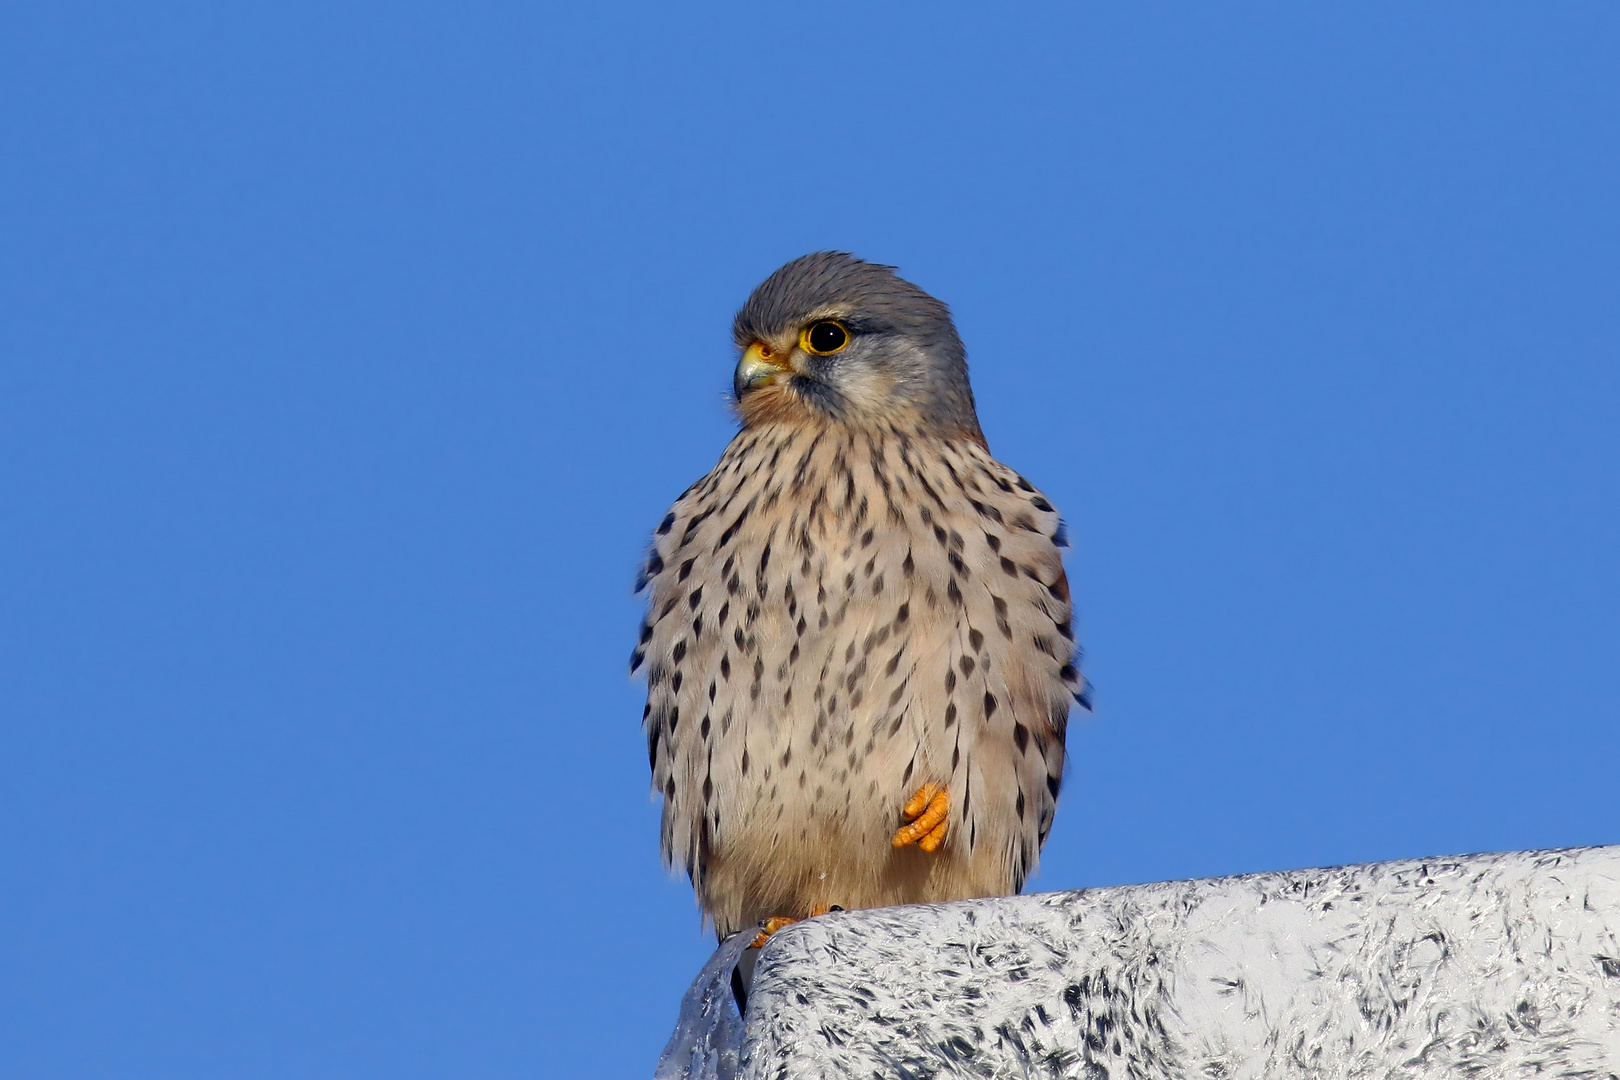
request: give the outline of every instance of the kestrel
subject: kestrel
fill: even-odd
[[[1072,634],[1070,594],[1059,550],[1068,545],[1058,512],[1027,480],[991,457],[976,415],[962,344],[945,305],[884,266],[825,251],[789,262],[758,286],[734,319],[736,407],[743,426],[712,470],[683,493],[659,525],[638,587],[651,593],[631,671],[645,666],[648,692],[644,723],[654,787],[662,795],[662,849],[666,862],[685,870],[719,936],[827,911],[1017,893],[1034,867],[1052,822],[1064,767],[1066,725],[1071,701],[1087,702]]]

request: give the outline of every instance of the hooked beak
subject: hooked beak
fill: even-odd
[[[792,374],[794,370],[788,355],[763,342],[754,341],[745,351],[739,361],[734,376],[734,390],[739,399],[749,392],[776,383],[779,376]]]

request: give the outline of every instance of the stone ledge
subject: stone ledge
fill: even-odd
[[[1177,1078],[1568,1077],[1620,1080],[1620,846],[1415,860],[852,912],[825,916],[783,929],[761,952],[743,1020],[730,990],[746,934],[724,943],[691,989],[657,1074],[660,1080],[983,1077]]]

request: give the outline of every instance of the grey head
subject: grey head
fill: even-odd
[[[945,304],[896,274],[893,267],[863,261],[841,252],[818,252],[790,261],[758,286],[735,317],[734,338],[742,354],[733,384],[743,423],[825,421],[860,427],[889,427],[946,438],[966,437],[982,444],[963,347]]]

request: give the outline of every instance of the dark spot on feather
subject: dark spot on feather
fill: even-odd
[[[732,523],[723,531],[716,544],[715,551],[728,545],[748,516],[754,505],[751,501]]]

